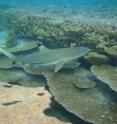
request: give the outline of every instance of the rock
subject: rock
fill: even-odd
[[[50,117],[46,115],[45,115],[43,111],[49,107],[50,107],[51,100],[51,96],[52,97],[50,93],[42,87],[38,88],[28,88],[17,86],[5,87],[1,85],[0,88],[0,123],[3,124],[3,123],[6,124],[72,124],[68,122],[63,122],[54,117]],[[38,95],[38,94],[42,94],[43,95]],[[3,85],[7,85],[9,84],[5,84]]]
[[[108,65],[102,65],[100,66],[93,66],[92,65],[91,70],[98,79],[110,86],[111,89],[117,92],[117,67],[115,67]]]

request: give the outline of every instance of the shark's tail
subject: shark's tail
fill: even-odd
[[[1,48],[0,47],[0,52],[1,52],[11,60],[15,63],[16,61],[16,56],[13,54],[9,52],[8,51]]]

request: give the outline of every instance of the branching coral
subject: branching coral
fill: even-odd
[[[108,63],[109,59],[106,55],[104,55],[94,52],[90,52],[90,54],[89,52],[87,56],[85,56],[85,60],[89,62],[91,64],[97,65],[104,64]]]
[[[48,42],[50,46],[54,44],[57,44],[58,46],[70,45],[70,43],[75,43],[78,45],[87,45],[94,48],[99,44],[101,43],[105,44],[106,43],[110,43],[110,41],[116,42],[116,30],[113,31],[113,28],[93,25],[86,23],[79,22],[75,23],[69,20],[69,21],[63,18],[43,17],[45,16],[37,15],[29,15],[25,13],[18,11],[20,12],[15,12],[8,10],[3,14],[4,16],[3,18],[4,22],[4,26],[11,30],[14,30],[16,35],[17,35],[20,37],[30,38],[34,39],[34,38],[38,40],[39,39],[43,40]]]
[[[109,47],[105,47],[105,49],[104,49],[106,53],[110,55],[111,57],[116,59],[117,61],[117,45],[116,45]]]
[[[8,36],[6,38],[5,47],[7,48],[12,47],[16,45],[17,45],[16,39],[16,35],[14,31],[9,31]]]

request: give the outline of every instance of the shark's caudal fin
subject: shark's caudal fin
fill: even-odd
[[[13,54],[9,52],[8,51],[1,48],[0,47],[0,51],[6,56],[14,62],[16,62],[16,56]]]

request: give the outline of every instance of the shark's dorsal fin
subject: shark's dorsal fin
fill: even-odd
[[[1,48],[0,47],[0,51],[6,56],[13,61],[14,64],[16,61],[16,56],[13,54],[9,52],[8,51]]]
[[[63,66],[66,62],[64,61],[66,60],[63,60],[61,61],[56,64],[54,72],[58,72]]]
[[[39,48],[40,51],[48,51],[50,49],[46,47],[47,46],[41,45]]]

